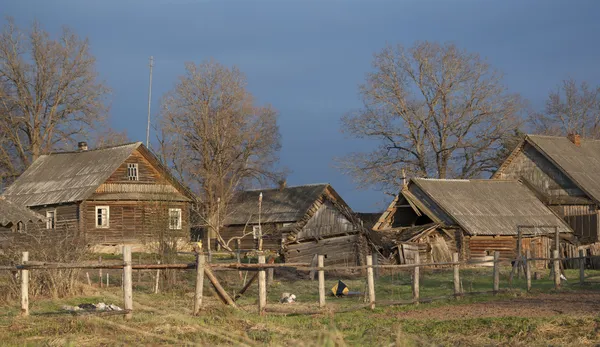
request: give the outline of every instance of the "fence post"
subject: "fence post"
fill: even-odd
[[[500,252],[495,250],[494,254],[493,267],[493,290],[496,294],[499,290],[499,283],[500,281],[499,276],[500,278],[499,269],[500,265],[499,262],[499,258]]]
[[[416,265],[413,270],[413,284],[412,288],[413,294],[413,300],[415,304],[419,304],[420,292],[419,284],[420,278],[420,270],[418,264],[420,264],[420,257],[418,252],[415,252],[414,260]]]
[[[124,304],[124,309],[129,311],[124,318],[131,319],[132,315],[133,306],[132,291],[132,261],[131,246],[123,246],[123,260],[125,265],[123,269],[123,282]]]
[[[268,268],[267,271],[267,285],[271,285],[273,283],[274,277],[274,268]]]
[[[559,290],[561,283],[561,275],[560,268],[559,253],[558,249],[553,251],[553,255],[554,261],[553,259],[554,273],[554,279],[555,289]]]
[[[579,273],[580,285],[584,285],[585,277],[585,263],[586,259],[584,255],[584,250],[580,249],[579,252],[579,256],[580,260],[579,261],[580,269]]]
[[[377,279],[379,278],[379,272],[380,272],[378,267],[378,257],[377,253],[373,253],[372,255],[374,268],[373,267],[374,273],[374,278]]]
[[[109,274],[107,271],[106,276],[106,286],[108,289],[109,285]]]
[[[525,266],[526,276],[527,291],[530,292],[531,290],[531,260],[530,262],[531,257],[531,253],[530,249],[527,249],[526,252]]]
[[[374,278],[373,269],[372,264],[373,266],[373,260],[372,256],[367,256],[366,258],[367,270],[367,279],[369,296],[370,308],[373,310],[375,307],[375,293]]]
[[[456,299],[460,298],[461,290],[460,285],[459,264],[454,264],[453,266],[454,270],[454,292]],[[459,254],[457,253],[453,253],[452,260],[454,263],[458,263],[459,261]]]
[[[197,253],[196,266],[196,281],[195,290],[194,311],[194,315],[198,315],[201,309],[202,302],[203,296],[204,269],[205,261],[204,255],[201,253]]]
[[[310,265],[311,269],[309,273],[309,277],[312,282],[313,280],[314,282],[316,270],[315,272],[315,266],[317,266],[318,260],[318,255],[316,254],[315,253],[312,259]]]
[[[318,270],[319,292],[319,307],[324,307],[325,305],[325,276],[323,268],[324,266],[324,256],[322,255],[318,255],[318,264],[319,270]]]
[[[158,294],[159,290],[159,285],[160,273],[160,269],[157,269],[156,274],[155,280],[155,284],[154,293],[157,294]],[[157,261],[158,264],[161,264],[161,260]]]
[[[28,296],[29,288],[29,270],[21,270],[21,313],[24,317],[29,315],[29,300]],[[29,252],[22,252],[22,264],[26,264],[29,260]]]
[[[99,269],[99,285],[101,289],[103,286],[103,273],[102,269]],[[102,256],[99,256],[99,264],[102,264]]]
[[[260,315],[264,314],[264,310],[266,306],[266,276],[265,269],[261,268],[258,273],[258,277],[259,297],[258,307]],[[265,264],[265,255],[258,255],[258,264]]]

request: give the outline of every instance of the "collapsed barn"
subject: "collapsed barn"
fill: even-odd
[[[0,250],[7,248],[10,245],[14,244],[15,240],[25,233],[41,226],[45,219],[42,215],[38,214],[27,208],[19,205],[8,200],[4,197],[0,196]]]
[[[407,263],[414,258],[414,253],[418,251],[421,261],[434,262],[451,261],[452,253],[457,252],[461,259],[487,260],[495,251],[499,251],[501,259],[514,259],[517,255],[517,241],[520,233],[522,240],[522,253],[529,249],[534,257],[549,257],[555,231],[559,233],[561,242],[569,244],[572,239],[572,231],[566,223],[547,207],[521,182],[510,180],[460,180],[420,179],[414,178],[405,186],[376,223],[371,238],[382,254],[394,258],[396,262]]]
[[[316,253],[324,255],[326,265],[343,264],[354,265],[359,263],[366,253],[360,220],[355,217],[351,209],[329,184],[313,184],[300,186],[260,190],[251,190],[238,193],[230,207],[221,234],[225,241],[238,238],[242,249],[256,249],[261,233],[263,238],[263,249],[280,252],[286,262],[311,262]],[[259,198],[262,192],[262,200],[259,207]]]

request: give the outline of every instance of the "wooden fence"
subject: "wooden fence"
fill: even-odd
[[[222,287],[212,270],[232,269],[258,271],[258,310],[261,315],[267,312],[286,313],[276,309],[267,309],[267,285],[266,270],[277,268],[292,268],[309,271],[318,271],[319,308],[326,307],[325,288],[325,272],[340,270],[366,270],[366,276],[368,292],[368,304],[359,307],[375,308],[376,302],[375,280],[374,269],[386,269],[409,270],[413,271],[412,282],[412,300],[391,302],[384,303],[390,305],[408,304],[427,302],[445,297],[428,298],[424,299],[420,298],[420,290],[419,273],[421,268],[436,267],[451,267],[453,271],[453,296],[457,298],[466,295],[500,292],[500,265],[512,263],[513,267],[510,278],[515,270],[523,269],[526,280],[527,291],[531,291],[531,261],[541,260],[551,262],[555,288],[560,290],[561,282],[561,261],[567,260],[574,261],[579,260],[579,284],[584,284],[584,273],[587,256],[581,250],[577,258],[560,258],[558,251],[554,250],[552,258],[532,258],[529,252],[523,257],[511,261],[500,261],[498,251],[494,252],[493,265],[492,290],[484,292],[463,292],[460,283],[460,267],[489,263],[489,260],[459,261],[458,253],[454,253],[451,262],[428,263],[420,263],[417,256],[413,264],[391,265],[374,265],[375,255],[366,257],[366,266],[324,266],[324,256],[319,254],[316,268],[308,263],[266,263],[264,255],[259,255],[257,264],[230,263],[220,264],[205,263],[205,254],[197,254],[196,263],[178,264],[132,264],[131,246],[123,246],[123,263],[72,264],[29,261],[29,252],[23,252],[22,264],[11,266],[0,266],[0,270],[21,272],[21,311],[24,316],[29,315],[29,271],[40,269],[123,269],[123,277],[124,315],[129,320],[133,312],[133,292],[132,269],[165,269],[196,270],[196,275],[193,314],[197,315],[202,308],[204,276],[210,281],[222,302],[235,307],[235,298],[231,298]],[[250,281],[243,290],[247,289],[251,283]]]

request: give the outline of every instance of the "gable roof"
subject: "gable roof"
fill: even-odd
[[[25,206],[37,206],[82,201],[86,199],[119,168],[128,157],[137,149],[146,149],[142,142],[135,142],[118,146],[84,151],[66,152],[60,152],[40,156],[12,185],[7,188],[3,194],[12,201]],[[151,154],[149,150],[144,151]],[[161,169],[166,170],[161,165]],[[170,176],[167,169],[166,173]]]
[[[229,207],[229,212],[224,221],[224,225],[230,225],[257,224],[259,212],[258,203],[261,191],[263,195],[260,217],[262,223],[282,223],[286,222],[293,223],[299,221],[305,216],[309,209],[326,191],[330,184],[311,184],[307,185],[280,188],[242,191],[237,193]]]
[[[423,192],[448,216],[469,235],[518,235],[518,226],[538,226],[538,231],[553,232],[556,225],[561,233],[571,233],[572,231],[568,225],[536,197],[534,193],[521,183],[514,180],[466,180],[426,179],[411,179],[408,189],[412,190],[412,185],[416,186]],[[434,209],[422,211],[435,221],[444,217],[430,215]],[[522,229],[524,234],[536,231],[529,229]]]
[[[580,138],[580,146],[576,146],[566,137],[535,135],[527,135],[522,142],[492,177],[496,178],[510,163],[510,160],[522,150],[525,143],[529,143],[568,177],[584,192],[597,203],[600,203],[600,179],[598,179],[600,171],[600,140],[586,139]]]
[[[0,197],[0,226],[4,226],[13,225],[19,222],[34,222],[46,220],[43,216],[39,214],[34,212],[27,208],[16,204],[15,203],[5,199],[4,197]]]

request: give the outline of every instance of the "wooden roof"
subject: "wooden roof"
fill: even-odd
[[[469,235],[517,235],[519,227],[537,226],[537,228],[525,228],[521,230],[525,234],[542,232],[546,233],[554,231],[554,226],[558,227],[560,233],[572,233],[571,229],[565,222],[546,206],[523,184],[514,180],[466,180],[426,179],[412,179],[407,190],[417,193],[420,189],[431,201],[418,201],[424,205],[430,205],[429,211],[422,211],[434,220],[445,220],[449,217]],[[420,193],[412,196],[420,197]]]
[[[171,177],[166,168],[162,167],[156,158],[145,147],[141,142],[136,142],[117,146],[92,150],[69,152],[60,152],[41,156],[10,186],[6,189],[3,195],[15,203],[25,206],[37,206],[82,201],[87,199],[102,184],[107,180],[110,176],[134,151],[139,149],[150,158],[152,162],[159,167],[178,188],[183,187]]]
[[[19,222],[34,222],[46,220],[43,216],[39,214],[34,212],[27,208],[5,199],[4,197],[0,197],[0,226],[4,226],[13,225]]]
[[[333,190],[329,184],[310,184],[307,185],[268,189],[254,190],[243,191],[237,194],[228,208],[229,212],[224,221],[224,225],[230,225],[257,224],[259,215],[259,194],[263,194],[262,204],[260,214],[261,223],[294,223],[302,220],[309,210],[328,190],[333,193],[336,197],[337,202],[342,204],[347,207],[345,203]]]
[[[529,143],[568,177],[595,202],[600,204],[600,179],[597,178],[600,171],[600,140],[586,139],[580,138],[580,146],[577,146],[566,137],[534,135],[527,135],[522,142],[502,165],[494,175],[493,178],[498,178],[511,161],[523,148],[525,143]]]

